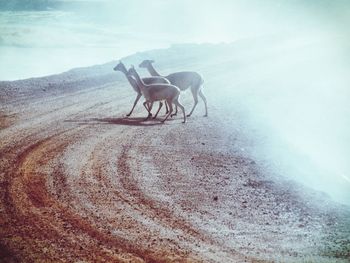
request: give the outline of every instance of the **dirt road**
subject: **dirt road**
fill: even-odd
[[[180,115],[162,125],[159,120],[142,121],[146,114],[140,103],[132,117],[124,117],[131,107],[135,95],[123,76],[91,77],[95,82],[87,81],[83,71],[81,77],[62,75],[45,78],[0,84],[2,101],[1,110],[0,151],[1,159],[0,186],[0,262],[259,262],[263,261],[304,262],[346,262],[349,256],[348,209],[334,203],[323,195],[313,191],[306,193],[304,188],[294,183],[278,180],[247,154],[244,149],[254,146],[254,141],[247,139],[239,120],[244,118],[238,111],[227,114],[216,99],[209,99],[209,118],[202,117],[205,108],[201,102],[187,124],[182,124]],[[208,74],[209,68],[203,67],[207,80],[206,91],[210,98],[215,94],[214,75]],[[192,99],[188,92],[181,99],[188,110],[192,105]]]

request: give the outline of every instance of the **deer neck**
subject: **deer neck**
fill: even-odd
[[[126,67],[122,64],[120,71],[125,74],[125,76],[129,75],[126,73],[128,73]]]
[[[145,88],[146,85],[145,84],[141,79],[139,75],[137,74],[139,73],[134,72],[136,73],[132,75],[136,78],[135,79],[137,84],[140,88],[141,90]]]
[[[151,75],[152,76],[161,76],[154,68],[152,64],[149,64],[147,68],[149,72]]]
[[[131,86],[133,86],[134,89],[137,90],[134,88],[138,88],[136,87],[135,86],[135,81],[132,77],[128,75],[127,69],[124,67],[123,68],[119,70],[123,73],[124,73],[125,76],[129,82]]]

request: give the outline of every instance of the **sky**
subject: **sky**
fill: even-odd
[[[211,43],[232,42],[240,39],[274,35],[307,35],[311,34],[336,35],[339,46],[345,45],[344,50],[348,49],[348,27],[350,19],[349,3],[344,0],[333,1],[329,0],[308,1],[296,0],[267,0],[263,1],[253,0],[155,0],[149,1],[139,0],[7,0],[0,0],[0,80],[11,80],[58,73],[76,67],[104,63],[143,50],[168,47],[173,44],[182,43]]]

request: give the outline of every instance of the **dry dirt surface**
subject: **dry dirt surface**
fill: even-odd
[[[55,76],[11,82],[0,82],[1,107],[0,114],[0,262],[349,262],[350,255],[349,238],[349,208],[335,203],[325,195],[278,177],[249,155],[245,149],[254,149],[254,142],[244,131],[244,114],[233,108],[229,114],[220,104],[218,88],[215,84],[220,75],[224,78],[226,71],[210,73],[215,63],[229,63],[226,56],[218,57],[215,52],[224,48],[184,46],[185,52],[179,47],[152,53],[138,54],[124,60],[134,62],[151,55],[159,61],[161,70],[169,72],[183,68],[200,70],[206,79],[205,91],[209,102],[209,117],[203,117],[204,109],[202,101],[186,124],[181,124],[181,115],[163,124],[158,120],[142,121],[146,114],[140,102],[131,118],[125,117],[131,107],[135,95],[123,75],[112,71],[114,63],[83,69],[79,69]],[[181,99],[188,112],[192,105],[191,94],[185,93]],[[204,62],[192,57],[194,53],[200,58],[204,52],[214,54]],[[169,65],[164,62],[167,57],[174,57],[174,53],[180,54]],[[176,63],[181,55],[182,63]]]

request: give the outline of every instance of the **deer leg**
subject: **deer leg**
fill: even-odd
[[[178,99],[177,97],[174,101],[174,105],[175,103],[176,107],[180,107],[181,111],[182,109],[183,115],[183,119],[184,117],[183,123],[187,122],[186,121],[185,108],[184,110],[183,104],[182,106],[178,100]]]
[[[132,113],[137,103],[142,95],[141,93],[138,93],[133,105],[132,109],[131,110],[126,116],[129,117]]]
[[[173,110],[172,104],[172,100],[166,100],[166,102],[167,102],[169,107],[169,111],[165,118],[160,122],[164,123],[166,121],[171,114]]]
[[[194,100],[194,105],[191,111],[187,116],[188,117],[190,117],[196,107],[198,103],[198,91],[197,89],[192,87],[191,90]]]
[[[167,115],[169,111],[169,109],[168,104],[165,100],[166,112]]]
[[[175,113],[172,114],[171,117],[176,116],[178,111],[178,105],[175,104]]]
[[[160,100],[159,102],[159,107],[154,117],[152,118],[155,119],[156,118],[159,112],[163,105],[163,104]]]
[[[199,91],[199,95],[202,99],[205,105],[205,113],[204,117],[207,117],[208,115],[207,106],[207,102],[206,98],[203,93],[201,89]]]
[[[154,103],[155,102],[148,102],[149,116],[147,117],[152,117],[152,115],[151,111],[153,107]]]
[[[145,101],[143,104],[147,111],[148,111],[148,115],[146,119],[144,120],[148,120],[151,116],[152,117],[151,111],[153,104],[154,103],[150,103],[150,106],[148,101]]]

